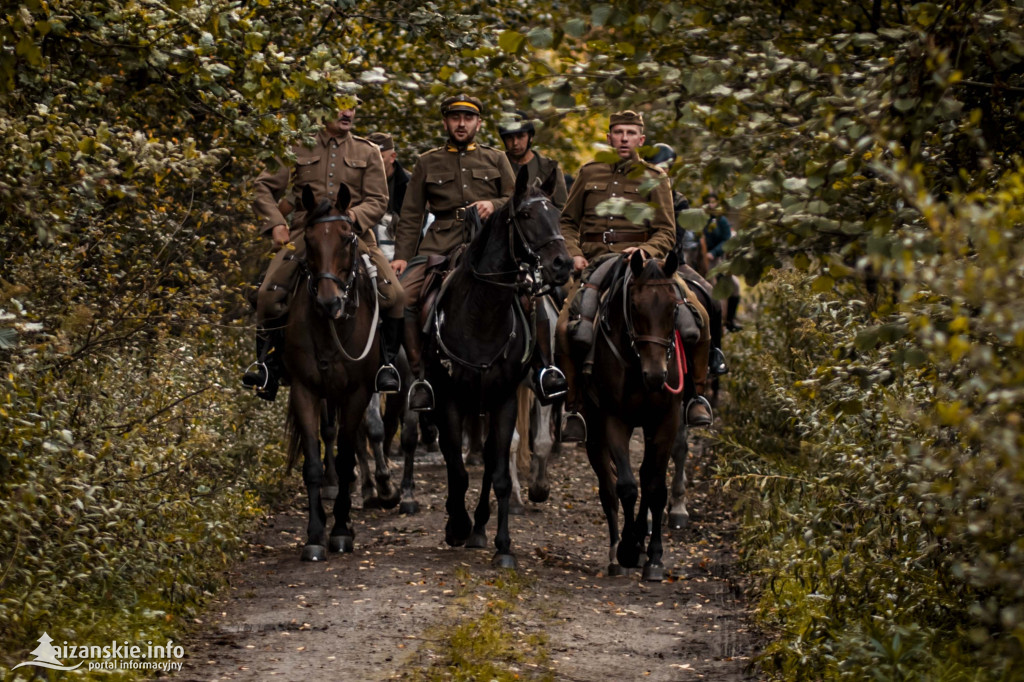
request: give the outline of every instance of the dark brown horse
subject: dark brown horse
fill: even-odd
[[[366,261],[359,256],[356,233],[345,215],[350,199],[349,189],[342,184],[335,205],[324,199],[317,203],[309,187],[303,190],[303,202],[306,212],[304,273],[294,297],[285,337],[283,360],[292,382],[288,408],[290,457],[296,457],[300,448],[303,454],[303,478],[307,489],[309,518],[306,543],[301,556],[304,561],[322,561],[328,552],[351,552],[354,534],[350,521],[351,502],[348,492],[354,476],[356,434],[374,388],[374,379],[379,363],[379,345],[377,336],[378,300],[373,277],[368,273]],[[325,423],[337,422],[337,455],[335,464],[341,487],[333,506],[334,524],[328,539],[321,495],[325,480],[321,444],[321,418],[323,409],[330,411]]]
[[[608,575],[621,575],[624,567],[635,567],[639,561],[648,527],[647,518],[651,512],[651,538],[643,571],[644,580],[660,581],[664,578],[662,534],[662,522],[667,500],[666,472],[679,426],[682,392],[672,392],[682,386],[684,359],[674,324],[677,306],[683,303],[674,277],[678,258],[673,251],[664,262],[644,259],[641,251],[634,252],[604,299],[594,352],[593,372],[584,378],[584,417],[591,427],[586,445],[589,459],[599,481],[599,494],[608,525],[610,540]],[[630,464],[629,443],[635,427],[643,428],[645,447],[640,471],[639,508],[634,516],[639,488]],[[625,512],[621,541],[618,530],[618,511],[620,501]],[[583,357],[572,357],[581,370]]]
[[[439,431],[439,441],[448,472],[446,542],[452,546],[487,547],[485,527],[490,515],[489,498],[492,483],[498,503],[498,524],[493,565],[513,569],[517,562],[511,551],[508,518],[511,487],[509,452],[516,419],[517,390],[532,362],[534,328],[516,300],[533,292],[540,283],[560,285],[567,281],[571,262],[558,226],[559,213],[545,194],[529,186],[525,168],[518,174],[514,196],[482,225],[463,257],[444,284],[433,312],[433,332],[423,340],[426,373],[435,393],[434,419]],[[461,453],[464,417],[489,413],[488,431],[484,447],[484,480],[472,524],[466,509],[467,474]]]

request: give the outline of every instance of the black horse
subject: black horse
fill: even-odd
[[[486,547],[485,527],[490,515],[489,496],[492,483],[498,502],[498,524],[493,565],[512,569],[518,564],[510,548],[508,518],[511,487],[509,452],[516,419],[517,389],[528,370],[534,350],[533,325],[523,313],[519,298],[535,291],[540,285],[563,285],[568,279],[571,262],[558,226],[559,213],[544,193],[528,185],[526,169],[519,171],[513,197],[481,226],[462,258],[443,285],[433,309],[433,329],[423,342],[426,374],[435,391],[434,419],[439,431],[439,441],[448,472],[446,542],[452,546]],[[484,448],[484,475],[480,497],[472,524],[464,502],[469,480],[462,457],[463,417],[489,413],[488,431]]]

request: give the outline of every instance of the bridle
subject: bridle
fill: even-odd
[[[307,275],[307,288],[311,297],[316,297],[320,280],[332,281],[339,286],[343,312],[342,319],[346,319],[351,316],[350,308],[358,307],[358,289],[355,289],[356,294],[349,305],[355,282],[358,266],[358,260],[353,253],[350,266],[345,281],[330,272],[313,273],[309,266],[308,257],[301,262]],[[320,217],[311,221],[310,225],[314,225],[332,222],[351,222],[346,215],[333,215]],[[358,238],[353,231],[349,236],[342,241],[342,245],[354,249]]]
[[[624,333],[635,356],[640,357],[638,345],[644,343],[657,345],[665,348],[667,357],[670,361],[675,351],[675,326],[668,337],[663,337],[637,334],[633,320],[630,291],[630,285],[632,277],[632,271],[627,269],[620,285],[623,304]],[[651,279],[644,283],[644,287],[672,287],[676,293],[673,299],[676,309],[685,303],[680,296],[677,282],[672,278]],[[602,315],[603,321],[600,328],[613,354],[624,367],[628,365],[611,339],[608,332],[609,316]]]
[[[553,236],[535,247],[530,244],[520,223],[520,216],[528,214],[527,208],[538,203],[545,207],[553,207],[546,196],[533,196],[516,207],[510,198],[507,209],[510,214],[506,221],[509,233],[509,255],[516,267],[514,270],[495,272],[479,272],[470,264],[470,271],[475,278],[496,286],[515,289],[519,293],[528,293],[532,296],[541,295],[552,288],[543,281],[539,252],[555,241],[565,241],[559,230],[555,230]],[[524,253],[523,257],[519,257],[516,247],[518,243]],[[512,281],[503,281],[499,279],[511,275],[515,276]]]

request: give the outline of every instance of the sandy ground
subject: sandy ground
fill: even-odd
[[[687,529],[667,532],[664,561],[669,577],[662,583],[641,582],[638,568],[623,577],[607,578],[607,529],[597,496],[596,480],[582,449],[571,448],[551,461],[551,499],[511,518],[513,549],[519,559],[519,589],[510,608],[494,609],[495,583],[503,573],[489,565],[493,550],[452,549],[443,541],[445,475],[440,455],[420,453],[416,465],[420,514],[406,517],[394,511],[355,509],[356,551],[315,565],[298,561],[306,524],[301,482],[295,476],[293,504],[268,519],[252,539],[251,556],[230,573],[230,586],[210,606],[196,635],[187,643],[184,670],[172,676],[179,680],[338,680],[453,679],[451,653],[444,648],[453,627],[490,611],[498,614],[503,629],[532,652],[525,660],[507,660],[499,666],[521,679],[598,680],[746,680],[759,678],[750,665],[760,640],[749,619],[744,576],[737,570],[733,544],[734,520],[717,484],[709,479],[710,454],[699,440],[689,461],[691,523]],[[475,504],[482,467],[471,467],[470,503]],[[493,541],[494,516],[487,529]]]

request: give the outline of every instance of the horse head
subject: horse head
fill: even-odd
[[[672,251],[664,261],[650,259],[645,261],[643,252],[637,250],[630,256],[629,265],[632,277],[626,293],[625,318],[626,329],[633,347],[639,359],[645,388],[649,391],[660,391],[668,378],[669,362],[675,348],[675,322],[677,306],[682,304],[678,287],[674,278],[678,263],[677,255]]]
[[[566,249],[559,225],[560,212],[551,202],[548,194],[529,185],[528,170],[524,167],[518,172],[514,194],[507,207],[517,237],[513,241],[513,248],[516,261],[532,268],[544,287],[560,286],[568,282],[572,261]]]
[[[306,262],[310,272],[309,285],[310,292],[322,312],[331,319],[339,319],[344,315],[352,294],[358,262],[356,245],[357,237],[351,220],[346,214],[351,198],[350,190],[343,183],[339,189],[337,200],[333,205],[325,198],[317,202],[312,190],[308,185],[303,187],[302,202],[307,215],[305,227]]]

